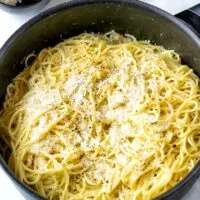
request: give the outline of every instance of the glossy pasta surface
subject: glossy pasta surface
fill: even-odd
[[[8,148],[11,152],[7,163],[21,181],[30,186],[41,195],[50,200],[80,200],[84,199],[107,200],[147,200],[152,199],[171,188],[188,174],[200,158],[200,94],[199,79],[188,66],[182,64],[179,56],[172,50],[167,50],[160,46],[153,45],[146,41],[138,41],[131,35],[121,35],[112,31],[103,35],[85,33],[68,39],[51,48],[43,49],[37,56],[31,54],[27,59],[27,63],[30,58],[35,57],[34,62],[18,75],[8,87],[3,109],[0,116],[0,135],[4,142],[0,147],[2,151],[6,156]]]

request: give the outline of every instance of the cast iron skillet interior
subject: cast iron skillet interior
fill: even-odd
[[[81,33],[85,31],[90,32],[99,32],[103,33],[112,30],[122,33],[128,33],[133,35],[140,40],[149,40],[153,43],[162,45],[166,48],[175,50],[181,56],[183,63],[187,64],[194,69],[195,73],[200,76],[200,41],[196,34],[190,30],[187,26],[177,19],[164,11],[157,8],[141,2],[133,0],[104,0],[100,1],[96,0],[80,0],[66,3],[59,5],[44,12],[32,19],[24,25],[17,31],[12,36],[0,50],[0,98],[2,103],[3,101],[7,85],[17,74],[23,70],[24,66],[24,58],[32,52],[38,53],[43,48],[54,45],[66,38]],[[176,200],[181,198],[189,189],[200,175],[200,161],[188,176],[180,182],[171,190],[156,198],[157,199],[172,199]],[[44,199],[30,188],[19,181],[7,166],[5,161],[1,155],[0,162],[2,167],[18,188],[21,193],[29,200],[37,200]]]
[[[1,4],[8,7],[24,7],[31,6],[31,5],[39,3],[41,0],[16,0],[16,2],[12,3],[6,3],[5,1],[1,0],[0,0],[0,4]]]

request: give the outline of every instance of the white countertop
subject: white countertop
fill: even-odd
[[[63,2],[65,2],[68,0],[51,0],[46,6],[42,3],[41,5],[37,6],[33,9],[27,9],[23,10],[23,12],[19,10],[15,11],[11,11],[0,6],[0,48],[12,33],[13,34],[15,30],[16,30],[24,23],[32,17],[34,16],[43,10]],[[157,6],[167,11],[172,14],[175,14],[193,6],[199,3],[200,3],[200,0],[143,0],[143,1]],[[0,199],[3,200],[24,200],[24,199],[9,179],[2,170],[0,167],[0,186],[1,190]],[[199,200],[200,198],[200,179],[199,179],[190,191],[183,199],[184,200]]]

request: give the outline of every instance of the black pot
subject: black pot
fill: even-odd
[[[32,52],[38,52],[45,47],[54,45],[63,39],[86,31],[91,32],[105,32],[113,29],[121,33],[129,33],[141,40],[149,40],[153,43],[162,45],[166,48],[173,49],[181,56],[183,62],[193,68],[196,74],[200,75],[200,40],[196,33],[186,25],[175,17],[157,8],[141,2],[133,0],[126,0],[122,1],[118,0],[80,0],[62,4],[46,11],[32,19],[24,25],[5,43],[0,52],[0,97],[2,102],[4,97],[6,88],[8,84],[18,73],[24,69],[23,59]],[[172,189],[156,199],[171,199],[178,200],[189,190],[195,181],[200,175],[200,161],[186,178],[179,183]],[[22,194],[29,200],[38,200],[43,198],[19,181],[7,166],[5,161],[0,156],[0,162],[5,172],[12,180]]]

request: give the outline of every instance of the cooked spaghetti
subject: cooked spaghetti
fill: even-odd
[[[38,56],[30,55],[27,59],[27,63],[30,58],[35,57],[34,62],[18,75],[8,87],[4,105],[0,118],[0,127],[1,137],[4,143],[1,148],[5,156],[8,148],[11,152],[8,161],[9,166],[20,180],[49,200],[75,200],[88,199],[105,200],[109,199],[130,200],[149,200],[170,189],[188,174],[200,158],[200,94],[199,79],[188,66],[181,64],[180,56],[172,50],[167,50],[160,46],[153,45],[146,41],[138,41],[131,35],[122,36],[112,31],[104,35],[84,33],[66,40],[51,48],[43,49]]]

